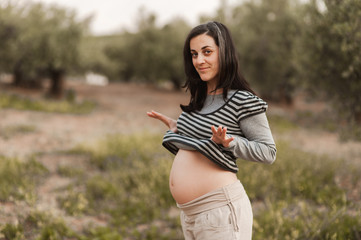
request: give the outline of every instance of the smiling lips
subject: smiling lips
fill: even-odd
[[[208,67],[202,67],[204,68],[199,68],[197,69],[201,72],[204,72],[208,69],[210,68]]]

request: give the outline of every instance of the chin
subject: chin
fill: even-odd
[[[201,76],[201,80],[205,82],[207,82],[211,80],[211,79],[207,77],[203,77],[203,79]]]

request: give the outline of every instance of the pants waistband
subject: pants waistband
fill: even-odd
[[[222,187],[205,194],[189,202],[182,204],[177,204],[178,207],[183,211],[185,215],[189,216],[201,213],[201,212],[208,211],[220,207],[231,204],[232,202],[240,199],[247,195],[240,181],[239,180],[233,183]]]

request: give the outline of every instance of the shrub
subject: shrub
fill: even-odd
[[[15,95],[11,95],[0,93],[0,108],[12,108],[20,110],[24,110],[39,111],[55,113],[66,113],[85,114],[90,113],[95,107],[95,103],[90,101],[84,101],[80,103],[76,103],[69,101],[40,100],[34,100],[22,97]]]
[[[47,169],[33,158],[27,161],[21,162],[15,158],[8,158],[0,155],[0,201],[8,201],[12,199],[24,199],[29,201],[33,201],[35,197],[34,188],[37,183],[48,173]]]

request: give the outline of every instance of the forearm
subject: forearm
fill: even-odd
[[[272,164],[276,158],[276,145],[271,143],[265,143],[253,141],[249,141],[248,139],[241,137],[236,136],[232,142],[230,143],[229,147],[224,149],[232,152],[235,157],[254,162],[259,162],[268,164]]]
[[[245,137],[237,136],[231,136],[235,138],[234,139],[226,150],[230,151],[237,157],[245,160],[264,163],[270,164],[274,162],[276,158],[276,146],[272,135],[269,126],[267,118],[265,112],[248,118],[241,121],[239,125],[242,132]]]

